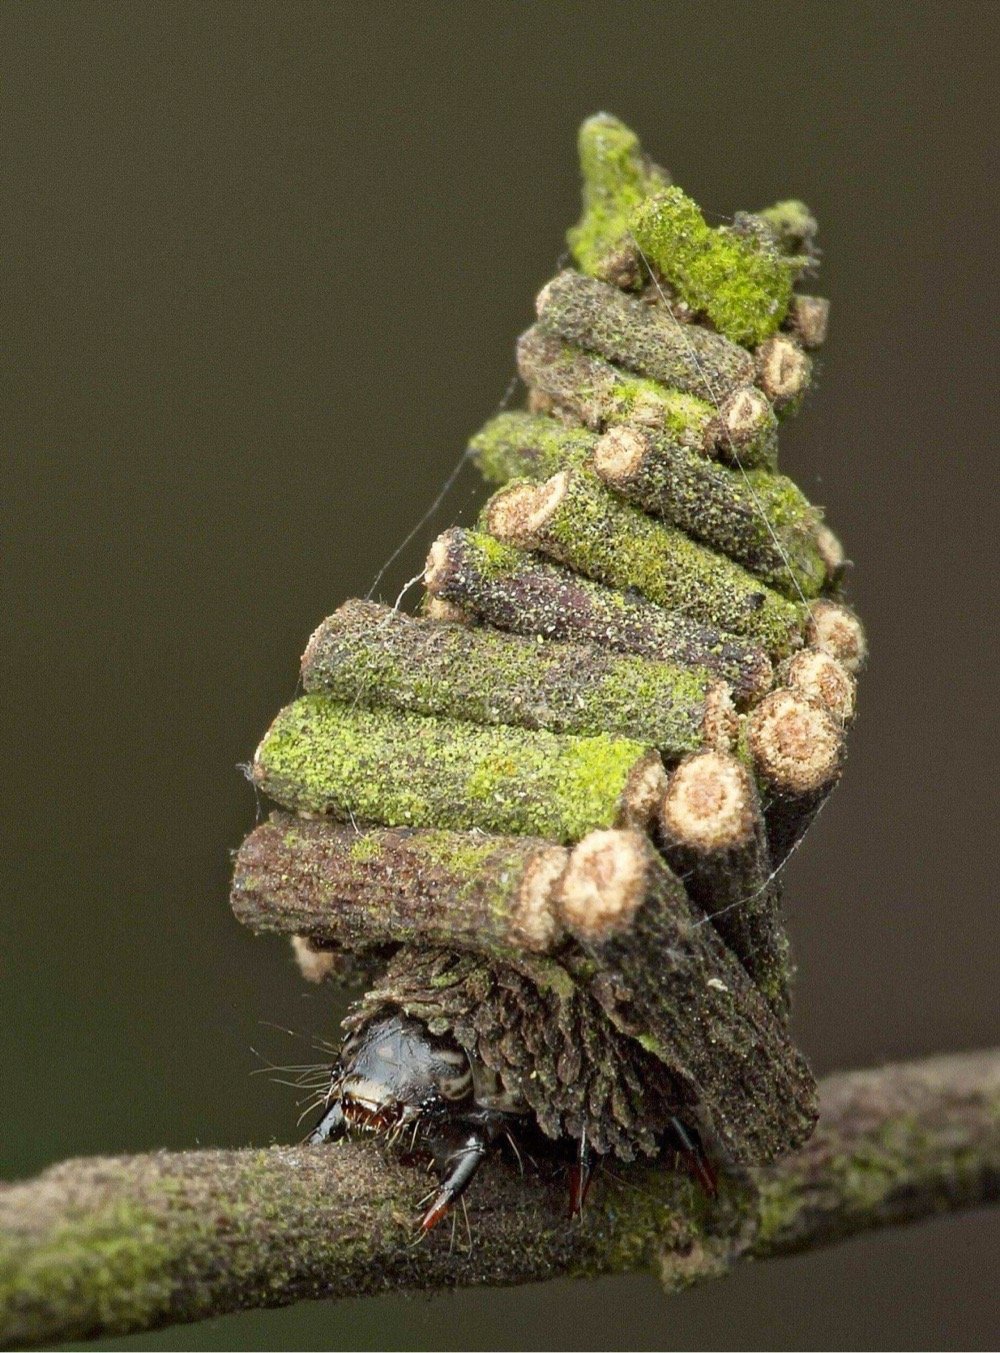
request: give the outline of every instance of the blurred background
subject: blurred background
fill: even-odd
[[[818,386],[782,443],[783,465],[827,511],[857,565],[852,588],[873,642],[846,779],[788,869],[788,908],[800,968],[795,1031],[820,1072],[996,1042],[995,688],[986,661],[995,639],[996,477],[989,349],[996,309],[995,4],[594,4],[68,3],[9,0],[1,7],[9,131],[5,244],[14,313],[8,324],[4,832],[3,1177],[23,1177],[66,1155],[295,1140],[295,1093],[252,1074],[263,1062],[308,1062],[312,1037],[336,1035],[338,999],[303,987],[283,941],[251,938],[227,910],[229,857],[260,811],[238,768],[296,685],[297,660],[313,627],[348,595],[364,594],[503,394],[513,373],[513,344],[578,212],[575,128],[594,110],[615,111],[706,209],[720,217],[796,194],[818,213],[833,323]],[[325,1305],[245,1315],[104,1345],[121,1348],[994,1348],[997,1217],[969,1215],[758,1268],[666,1301],[651,1278]],[[441,509],[386,572],[377,590],[390,602],[416,572],[436,531],[472,516],[483,495],[467,467]]]

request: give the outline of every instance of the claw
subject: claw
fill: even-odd
[[[324,1113],[306,1140],[309,1145],[336,1141],[346,1133],[346,1123],[340,1101],[336,1099]]]
[[[586,1131],[580,1139],[577,1160],[570,1168],[570,1208],[569,1212],[570,1220],[574,1220],[582,1215],[583,1208],[592,1179],[593,1165],[593,1152],[587,1142]]]
[[[708,1157],[696,1132],[685,1125],[674,1116],[671,1120],[671,1127],[678,1143],[678,1152],[688,1172],[695,1177],[702,1189],[708,1197],[713,1199],[718,1196],[718,1177]]]
[[[419,1227],[420,1233],[425,1234],[434,1228],[448,1213],[451,1207],[451,1199],[439,1197],[425,1213],[420,1222]]]

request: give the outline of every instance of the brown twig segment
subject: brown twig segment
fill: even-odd
[[[839,779],[844,759],[844,736],[842,728],[824,707],[791,688],[779,688],[767,695],[746,717],[745,739],[763,797],[768,839],[773,866],[778,869],[788,856]]]
[[[796,293],[792,298],[787,319],[787,327],[791,333],[805,349],[814,349],[820,347],[825,342],[828,330],[830,305],[828,299]]]
[[[575,847],[560,886],[561,914],[568,929],[601,969],[593,989],[614,1026],[637,1040],[667,1065],[689,1088],[730,1158],[743,1163],[766,1163],[805,1140],[815,1123],[814,1082],[807,1066],[740,963],[647,840],[634,832],[596,831]]]
[[[776,411],[787,414],[796,410],[811,381],[812,362],[799,344],[790,335],[779,333],[769,338],[756,352],[756,380]]]
[[[496,492],[482,514],[488,529],[503,542],[540,551],[590,578],[620,589],[634,588],[651,601],[706,624],[714,624],[762,644],[774,658],[786,656],[800,645],[804,617],[802,609],[770,589],[738,565],[689,539],[684,533],[650,517],[611,494],[592,473],[577,470],[561,472],[541,485],[519,480]]]
[[[302,678],[306,691],[327,693],[344,702],[370,708],[384,705],[413,713],[588,736],[603,734],[634,739],[656,748],[672,760],[703,745],[732,747],[738,727],[727,686],[705,671],[685,669],[592,646],[541,641],[492,630],[467,628],[411,618],[377,603],[355,600],[344,603],[312,636],[303,659]]]
[[[595,826],[626,825],[647,826],[659,805],[665,785],[665,772],[658,752],[635,741],[604,736],[585,738],[416,716],[395,711],[353,708],[321,695],[307,695],[283,709],[272,725],[254,756],[253,777],[258,787],[284,807],[360,822],[463,830],[470,829],[544,837],[557,842],[575,841]]]
[[[752,775],[735,757],[707,750],[684,759],[672,775],[659,820],[659,843],[672,870],[681,878],[692,901],[710,915],[716,928],[780,1018],[787,1018],[790,1002],[790,967],[788,945],[781,914],[779,888],[772,866],[760,803]]]
[[[741,470],[708,462],[702,455],[679,446],[667,436],[628,426],[611,430],[596,443],[590,463],[608,487],[635,504],[737,562],[778,591],[793,599],[816,596],[830,579],[818,541],[820,514],[788,478],[763,470]]]
[[[706,452],[725,462],[745,469],[762,468],[776,469],[777,463],[777,419],[769,401],[762,391],[753,386],[744,386],[736,389],[720,403],[718,411],[706,428],[703,447]]]
[[[519,337],[516,351],[518,374],[535,396],[543,395],[553,410],[595,432],[626,422],[667,431],[681,444],[714,450],[723,434],[714,406],[702,396],[676,390],[619,368],[600,356],[586,352],[536,325]],[[758,392],[775,428],[777,423],[764,396]],[[770,448],[772,453],[777,442],[772,429]]]
[[[626,595],[504,544],[486,534],[453,528],[438,538],[430,552],[425,573],[425,584],[434,602],[445,602],[499,629],[531,636],[593,644],[687,668],[708,670],[728,683],[738,704],[751,703],[771,687],[773,673],[766,651],[756,644],[662,608],[634,594]]]
[[[536,311],[544,330],[665,386],[705,399],[722,400],[739,386],[754,383],[756,376],[753,358],[734,342],[697,325],[679,323],[664,306],[650,306],[601,281],[567,269],[547,284],[537,298]]]
[[[863,667],[867,657],[867,642],[863,627],[857,616],[847,606],[821,597],[812,603],[806,630],[807,643],[824,651],[840,662],[849,673],[855,674]]]
[[[819,648],[804,648],[780,666],[777,675],[778,683],[796,690],[821,705],[841,724],[848,725],[853,721],[856,711],[857,682],[847,669],[829,653]]]
[[[545,953],[561,933],[552,902],[553,889],[565,868],[569,853],[562,847],[530,837],[498,837],[477,833],[427,829],[371,828],[363,831],[324,820],[307,820],[277,812],[245,840],[236,856],[231,901],[236,918],[257,932],[292,933],[361,953],[374,947],[415,942],[500,953],[519,948]]]
[[[0,1245],[4,1276],[0,1296],[0,1343],[8,1347],[53,1346],[70,1340],[121,1335],[305,1299],[355,1297],[388,1291],[427,1290],[653,1270],[670,1290],[723,1276],[740,1261],[819,1249],[855,1234],[996,1203],[1000,1197],[1000,1049],[833,1076],[822,1083],[820,1124],[808,1145],[755,1176],[724,1178],[718,1201],[694,1206],[690,1181],[656,1165],[628,1167],[622,1180],[599,1173],[581,1226],[566,1224],[564,1182],[525,1175],[497,1158],[487,1164],[467,1197],[475,1244],[470,1252],[451,1247],[445,1234],[414,1247],[409,1240],[426,1177],[395,1162],[371,1142],[345,1142],[335,1147],[273,1147],[268,1150],[200,1151],[67,1161],[29,1182],[0,1186]]]

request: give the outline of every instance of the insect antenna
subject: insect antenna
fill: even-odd
[[[515,1155],[518,1164],[520,1175],[524,1177],[524,1166],[522,1156],[514,1137],[509,1128],[505,1130],[505,1135]]]

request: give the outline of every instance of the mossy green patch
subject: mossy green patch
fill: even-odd
[[[466,539],[474,558],[476,567],[486,579],[503,576],[516,570],[523,560],[523,553],[514,547],[506,545],[485,531],[468,532]]]
[[[16,1343],[42,1343],[51,1338],[86,1338],[96,1331],[107,1334],[148,1327],[168,1309],[173,1288],[171,1263],[183,1256],[184,1238],[175,1225],[168,1236],[153,1209],[130,1201],[115,1201],[91,1214],[66,1221],[36,1245],[24,1251],[7,1241],[0,1248],[0,1309],[14,1314],[4,1320],[4,1328]],[[54,1331],[49,1328],[49,1318],[58,1321]]]
[[[429,863],[450,873],[472,875],[481,870],[495,848],[493,841],[467,834],[441,830],[430,829],[410,839],[410,848],[415,850]]]
[[[498,485],[520,476],[544,480],[561,469],[584,463],[595,441],[594,436],[583,429],[568,426],[554,419],[521,411],[501,413],[485,425],[470,443],[470,452],[485,480]]]
[[[377,837],[362,834],[357,836],[351,843],[349,847],[349,854],[352,861],[359,864],[371,863],[380,858],[382,854],[382,846]]]
[[[254,770],[255,782],[284,806],[393,825],[491,830],[571,842],[593,828],[612,826],[618,819],[620,800],[631,770],[647,749],[628,739],[565,737],[510,728],[491,728],[388,711],[352,708],[323,696],[307,695],[280,713],[258,750]]]
[[[580,128],[578,142],[582,177],[583,213],[580,222],[567,233],[568,244],[581,271],[593,273],[604,258],[626,239],[630,215],[643,200],[669,183],[668,176],[644,157],[637,135],[615,117],[602,113],[587,119]]]
[[[702,447],[706,430],[716,414],[711,404],[695,395],[672,389],[652,379],[636,376],[623,372],[613,388],[612,407],[607,421],[608,425],[632,422],[654,426],[674,437],[680,444],[695,447]]]
[[[542,529],[539,545],[548,553],[590,577],[622,589],[633,588],[661,606],[676,610],[694,619],[761,642],[772,656],[786,656],[798,643],[805,611],[771,590],[738,565],[688,538],[683,532],[655,520],[611,494],[591,472],[570,472],[566,491]]]
[[[796,270],[763,233],[739,233],[729,226],[709,227],[696,204],[680,189],[672,185],[639,205],[628,220],[630,230],[647,259],[692,309],[707,316],[719,332],[744,346],[755,347],[779,328],[788,311]]]
[[[851,1150],[832,1155],[823,1165],[823,1190],[837,1201],[837,1217],[846,1234],[858,1227],[859,1220],[877,1218],[881,1208],[910,1189],[917,1193],[924,1185],[926,1172],[936,1169],[936,1159],[943,1151],[948,1157],[948,1174],[958,1183],[965,1169],[972,1173],[982,1168],[982,1157],[971,1148],[968,1153],[957,1152],[951,1142],[944,1144],[937,1128],[931,1127],[917,1115],[890,1118],[881,1128],[860,1138]],[[784,1249],[797,1230],[801,1213],[815,1203],[800,1177],[791,1170],[785,1177],[767,1177],[761,1181],[758,1230],[754,1248],[758,1254],[767,1254],[776,1244]]]

